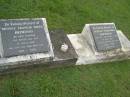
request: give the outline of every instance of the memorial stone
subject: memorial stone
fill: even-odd
[[[98,52],[107,51],[116,49],[121,48],[121,44],[117,34],[115,24],[111,23],[112,24],[96,24],[90,25],[90,30],[92,34],[94,41],[96,49]]]
[[[1,42],[1,56],[4,57],[9,57],[23,55],[38,53],[46,53],[50,51],[48,40],[45,32],[43,20],[40,18],[36,19],[14,19],[4,20],[0,20],[0,26]]]

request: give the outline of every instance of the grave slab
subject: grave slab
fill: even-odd
[[[106,62],[117,61],[121,60],[128,59],[130,58],[130,42],[126,36],[124,35],[122,31],[118,30],[117,31],[117,35],[119,39],[121,45],[121,49],[119,45],[119,49],[110,50],[103,52],[98,52],[95,50],[95,46],[94,41],[91,37],[93,36],[89,36],[92,34],[87,34],[87,33],[91,33],[88,30],[86,30],[87,27],[85,26],[86,28],[84,28],[83,32],[80,34],[68,34],[68,36],[72,44],[75,49],[77,54],[78,54],[78,60],[76,64],[77,65],[83,65],[92,64]],[[85,33],[84,35],[84,31],[87,31],[89,32]],[[86,35],[86,39],[84,36]],[[87,26],[89,25],[88,23]]]

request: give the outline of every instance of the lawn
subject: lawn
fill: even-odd
[[[55,68],[47,68],[35,69],[31,71],[27,72],[7,75],[3,76],[0,76],[0,97],[130,97],[130,60],[124,60],[126,61],[108,63],[96,64],[92,65],[80,66],[75,66]],[[59,28],[63,28],[67,33],[80,33],[86,23],[107,22],[115,22],[118,29],[121,29],[130,39],[130,0],[0,0],[0,19],[25,18],[45,17],[47,20],[49,29]]]

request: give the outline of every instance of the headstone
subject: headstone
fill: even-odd
[[[75,49],[78,56],[78,59],[76,63],[78,65],[82,65],[99,63],[106,62],[117,61],[121,60],[128,59],[130,58],[130,43],[129,39],[125,36],[121,30],[116,30],[115,24],[113,23],[97,23],[95,24],[86,24],[81,34],[80,33],[76,34],[69,34],[68,36],[71,42]]]
[[[86,31],[88,32],[87,33],[91,34],[90,36],[94,43],[93,42],[95,49],[95,51],[99,52],[103,52],[112,50],[119,49],[121,48],[121,44],[117,34],[116,28],[114,23],[101,23],[97,24],[90,24],[87,29],[90,29]]]
[[[47,36],[45,29],[45,25],[44,25],[42,17],[37,19],[14,19],[4,20],[0,20],[0,26],[1,42],[1,56],[4,57],[9,57],[23,55],[39,53],[48,53],[50,50],[50,48]]]

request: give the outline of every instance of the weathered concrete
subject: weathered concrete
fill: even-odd
[[[84,37],[82,33],[80,34],[68,34],[68,36],[70,40],[78,55],[78,60],[76,64],[77,65],[81,65],[85,64],[83,65],[90,64],[99,63],[111,61],[116,61],[125,59],[129,59],[130,57],[130,42],[127,38],[121,31],[117,31],[118,36],[122,46],[122,49],[120,50],[109,51],[104,53],[93,52],[93,49],[91,49],[91,46],[87,43],[85,38]]]
[[[76,62],[78,57],[75,51],[75,50],[72,45],[66,34],[65,34],[63,30],[52,30],[54,31],[50,31],[51,40],[53,45],[54,56],[53,63],[54,61],[57,65],[57,63],[63,65],[63,64],[70,65],[75,65]],[[65,52],[61,50],[61,48],[63,44],[69,45],[68,46],[68,50]]]

